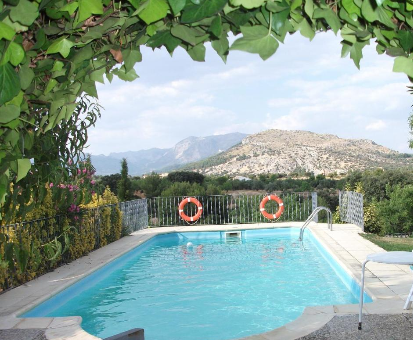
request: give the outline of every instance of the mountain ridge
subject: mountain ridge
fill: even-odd
[[[371,168],[380,168],[413,167],[413,159],[411,154],[403,154],[380,145],[368,139],[346,139],[330,134],[318,134],[310,131],[292,130],[277,130],[273,129],[250,135],[243,139],[241,143],[232,147],[224,152],[203,160],[185,165],[182,169],[198,171],[207,175],[227,175],[231,176],[244,175],[256,175],[270,173],[290,173],[299,170],[316,174],[343,174],[353,169],[365,170]]]
[[[119,173],[120,169],[120,162],[122,158],[126,158],[128,162],[129,175],[140,175],[154,171],[162,171],[165,169],[173,169],[188,163],[209,157],[225,150],[238,143],[248,135],[236,132],[227,134],[202,137],[191,136],[179,141],[174,147],[165,149],[157,148],[153,148],[145,150],[131,151],[111,153],[107,156],[103,155],[91,155],[92,163],[96,169],[96,175],[105,175]]]

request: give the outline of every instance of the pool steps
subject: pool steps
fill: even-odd
[[[328,226],[329,230],[332,231],[332,215],[331,210],[323,206],[320,206],[315,209],[305,222],[300,231],[299,241],[302,241],[303,239],[303,235],[304,231],[313,219],[319,212],[324,210],[325,211],[327,212],[327,216]]]

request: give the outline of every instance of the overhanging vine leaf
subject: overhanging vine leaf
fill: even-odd
[[[17,74],[9,62],[5,64],[0,66],[0,106],[14,98],[18,94],[20,90],[20,83],[19,78]]]
[[[145,21],[146,25],[157,21],[165,17],[169,8],[169,6],[166,0],[147,0],[147,1],[143,3],[139,9],[138,8],[137,12],[141,19]]]
[[[74,43],[69,40],[65,37],[61,37],[53,42],[49,47],[47,50],[47,54],[59,53],[65,58],[69,56],[70,50],[74,45]]]
[[[279,45],[278,41],[269,33],[267,28],[263,26],[254,26],[250,27],[240,27],[244,37],[238,39],[231,45],[230,50],[239,50],[259,54],[262,59],[265,60],[272,56],[276,51]]]
[[[410,77],[413,78],[413,60],[411,59],[409,59],[403,56],[398,56],[400,57],[395,58],[393,67],[393,71],[396,72],[400,72],[404,73]]]
[[[217,13],[224,8],[228,0],[204,0],[198,5],[193,4],[184,8],[181,20],[182,23],[192,23],[203,19],[211,16]]]
[[[27,174],[31,167],[31,163],[29,159],[18,159],[17,162],[17,177],[16,182],[18,182],[27,175]]]

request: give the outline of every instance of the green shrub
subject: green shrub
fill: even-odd
[[[377,204],[377,211],[379,223],[382,227],[381,232],[383,234],[406,233],[412,234],[413,230],[413,185],[409,185],[402,187],[399,184],[391,188],[388,185],[387,192],[389,199],[383,200]]]
[[[59,264],[76,259],[99,247],[103,246],[120,238],[122,229],[122,215],[117,205],[118,201],[115,195],[107,188],[102,196],[93,195],[92,201],[82,206],[83,210],[79,213],[74,213],[69,216],[63,215],[57,215],[53,204],[51,191],[48,187],[43,205],[27,214],[27,218],[31,222],[24,223],[17,220],[13,227],[9,227],[6,234],[0,232],[0,291],[26,282],[57,267]],[[99,235],[96,235],[96,224],[99,220]]]
[[[382,230],[378,215],[378,210],[377,203],[373,202],[369,204],[365,204],[364,209],[364,231],[369,233],[380,234]]]

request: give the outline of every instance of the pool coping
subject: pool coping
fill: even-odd
[[[294,227],[298,228],[302,226],[302,222],[273,223],[226,225],[205,225],[149,228],[136,232],[57,269],[25,284],[0,295],[0,329],[19,329],[38,328],[45,329],[46,339],[55,340],[61,339],[80,340],[95,340],[99,338],[84,331],[81,327],[81,317],[29,318],[20,318],[16,316],[25,312],[115,259],[158,234],[191,231],[219,231]],[[413,313],[402,309],[413,281],[412,274],[408,266],[368,263],[366,267],[365,291],[372,297],[373,302],[364,304],[363,312],[370,314],[385,314]],[[367,254],[385,251],[359,235],[361,231],[359,227],[349,224],[342,225],[334,224],[333,231],[329,231],[326,224],[321,224],[312,223],[309,227],[316,238],[330,254],[356,281],[360,283],[361,265]],[[308,334],[322,327],[336,315],[358,314],[358,303],[349,305],[340,305],[307,307],[299,318],[281,327],[268,332],[243,338],[241,340],[254,340],[295,339]]]

